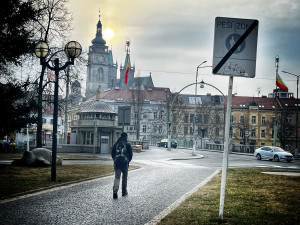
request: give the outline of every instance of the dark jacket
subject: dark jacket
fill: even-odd
[[[127,144],[127,139],[123,139],[121,136],[114,145],[113,145],[111,154],[112,158],[114,161],[115,162],[116,155],[117,145],[121,143],[125,143],[126,145],[126,150],[125,154],[128,160],[128,164],[132,159],[133,154],[132,152],[132,148],[130,144],[128,142]]]

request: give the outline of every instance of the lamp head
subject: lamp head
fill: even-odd
[[[36,43],[34,47],[34,51],[35,55],[39,58],[43,58],[47,57],[47,56],[49,53],[49,47],[47,43],[43,41],[40,41]]]
[[[73,58],[73,59],[78,57],[81,53],[82,52],[82,48],[80,44],[78,42],[74,41],[72,41],[68,42],[65,46],[65,53],[69,58]]]
[[[202,84],[200,86],[200,88],[204,88],[204,84],[205,84],[203,80],[202,81],[198,83]]]

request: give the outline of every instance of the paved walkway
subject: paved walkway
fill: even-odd
[[[112,197],[113,176],[103,178],[53,189],[4,203],[0,205],[0,224],[104,224],[144,224],[150,221],[162,212],[176,202],[183,196],[193,190],[216,171],[206,167],[188,165],[182,161],[172,160],[165,160],[173,158],[167,156],[184,157],[189,157],[189,155],[184,155],[178,151],[170,153],[161,151],[164,156],[155,154],[158,150],[154,150],[143,155],[136,153],[132,164],[140,165],[143,168],[129,172],[128,187],[129,195],[115,200]]]

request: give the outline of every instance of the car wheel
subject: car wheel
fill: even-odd
[[[289,162],[289,163],[293,160],[288,159],[287,162]]]
[[[167,148],[167,144],[166,143],[164,147]]]
[[[274,161],[275,161],[279,162],[279,158],[278,155],[275,155],[274,157]]]
[[[261,160],[261,155],[259,154],[256,155],[257,160]]]

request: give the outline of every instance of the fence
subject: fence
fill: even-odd
[[[229,151],[232,152],[249,153],[254,153],[255,149],[256,149],[262,146],[252,145],[236,145],[232,144],[229,148]],[[205,149],[214,150],[218,150],[223,151],[224,149],[224,145],[222,144],[218,144],[206,143],[206,145]]]

